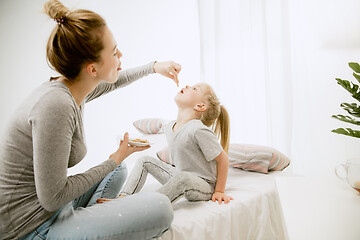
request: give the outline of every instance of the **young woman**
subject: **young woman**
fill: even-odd
[[[67,168],[75,165],[83,159],[86,153],[83,125],[83,116],[85,103],[154,72],[167,76],[178,83],[177,75],[182,67],[175,62],[154,62],[132,69],[121,71],[120,53],[113,36],[102,17],[92,11],[80,10],[70,11],[57,0],[52,0],[45,3],[45,11],[57,24],[50,36],[47,46],[47,60],[61,76],[52,78],[33,91],[16,110],[4,135],[1,139],[0,166],[0,239],[108,239],[148,239],[159,236],[170,227],[173,216],[171,204],[166,197],[158,193],[142,194],[112,202],[108,205],[93,205],[97,198],[106,197],[113,198],[117,196],[126,178],[126,168],[122,161],[132,153],[147,149],[140,147],[132,147],[128,145],[128,138],[126,134],[117,151],[110,155],[109,159],[83,173],[67,177]]]
[[[212,88],[204,82],[191,87],[187,86],[176,95],[175,100],[178,107],[178,113],[177,120],[171,122],[165,126],[165,132],[169,146],[172,163],[176,166],[174,167],[156,158],[146,156],[139,159],[136,164],[121,192],[120,198],[139,192],[146,180],[147,173],[151,173],[163,186],[157,191],[169,197],[171,203],[183,196],[190,201],[209,200],[228,203],[233,198],[225,194],[225,188],[228,170],[228,160],[227,153],[229,145],[229,116],[224,106],[220,105],[219,101]],[[111,200],[102,198],[97,200],[98,204]],[[210,127],[215,128],[215,134],[213,131]],[[220,143],[216,135],[221,138]]]

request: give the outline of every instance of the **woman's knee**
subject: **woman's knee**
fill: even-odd
[[[114,171],[116,172],[120,175],[127,177],[128,173],[127,164],[126,166],[125,162],[121,162],[123,163],[120,163]]]
[[[150,193],[143,193],[147,196],[144,196],[148,201],[154,222],[158,222],[159,226],[164,228],[164,230],[170,228],[172,222],[174,217],[172,205],[168,197],[162,194],[154,192]]]
[[[106,185],[109,185],[110,181],[113,184],[120,186],[120,188],[121,188],[125,181],[127,177],[128,173],[127,167],[125,163],[123,161],[122,163],[118,165],[116,169],[106,177],[103,180],[107,181]]]

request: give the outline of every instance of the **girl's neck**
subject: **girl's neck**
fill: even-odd
[[[176,129],[184,125],[191,120],[195,119],[199,119],[199,118],[194,110],[195,109],[186,108],[188,109],[183,109],[179,108],[178,111],[177,119],[176,124]]]

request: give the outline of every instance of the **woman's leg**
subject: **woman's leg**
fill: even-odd
[[[90,199],[85,206],[88,207],[93,205],[96,204],[96,200],[99,198],[107,198],[112,199],[117,198],[122,187],[126,179],[127,175],[127,170],[126,166],[124,162],[122,162],[114,171],[109,174],[102,180],[93,193]]]
[[[214,185],[207,182],[203,179],[192,173],[186,172],[179,172],[157,191],[158,192],[165,195],[169,197],[170,201],[173,202],[180,198],[183,194],[189,201],[206,201],[210,200],[212,195],[214,191]]]
[[[45,239],[49,229],[56,220],[60,212],[65,211],[70,211],[69,209],[75,210],[80,207],[85,207],[90,206],[96,203],[96,199],[100,197],[112,198],[116,198],[121,188],[125,181],[127,175],[127,171],[125,163],[121,163],[115,170],[107,175],[103,180],[96,184],[92,187],[86,192],[82,195],[63,207],[58,211],[54,215],[35,230],[27,235],[22,237],[21,240],[34,239]]]
[[[112,201],[101,204],[96,204],[90,207],[74,209],[70,203],[61,213],[56,220],[51,226],[46,239],[133,239],[137,240],[142,239],[149,239],[161,236],[171,225],[173,218],[173,212],[171,203],[167,197],[158,193],[149,193],[145,192],[136,194],[123,198],[119,198]]]
[[[142,188],[145,183],[148,172],[149,173],[162,184],[165,184],[170,178],[174,176],[177,172],[174,167],[156,158],[149,156],[146,156],[139,158],[135,165],[124,186],[120,193],[123,195],[130,195],[139,192]]]

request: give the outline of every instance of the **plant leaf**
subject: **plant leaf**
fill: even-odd
[[[332,117],[344,122],[347,122],[352,124],[359,125],[360,127],[360,121],[358,121],[355,119],[348,116],[346,116],[338,114],[339,115],[332,115]]]
[[[354,62],[349,62],[348,64],[351,69],[357,73],[360,73],[360,65],[358,63]]]
[[[331,131],[331,132],[335,133],[349,136],[353,137],[360,138],[360,131],[356,130],[352,130],[351,128],[345,128],[347,129],[341,128],[337,128],[339,129],[335,129]]]
[[[359,75],[354,72],[353,75],[358,81],[360,84],[360,75]]]
[[[342,103],[340,106],[351,115],[355,117],[360,117],[360,106],[359,106],[355,103]]]
[[[347,90],[352,96],[354,98],[358,101],[360,101],[360,95],[359,86],[347,80],[343,80],[339,78],[335,78],[337,81],[337,83]]]

